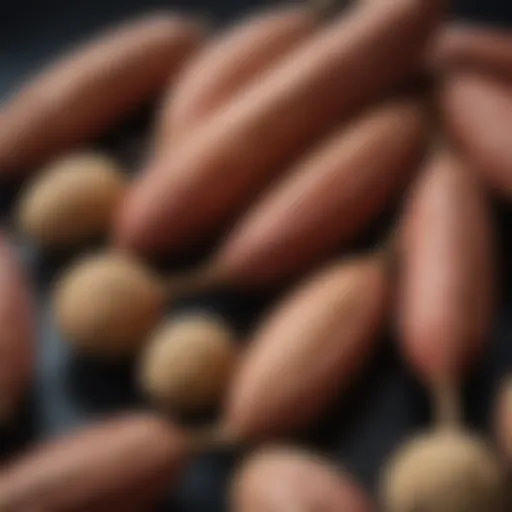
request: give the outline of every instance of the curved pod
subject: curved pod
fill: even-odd
[[[78,48],[45,69],[18,92],[2,107],[0,118],[0,173],[7,174],[30,171],[32,166],[40,165],[57,154],[102,134],[161,91],[184,62],[185,57],[198,45],[202,35],[202,27],[192,20],[176,15],[161,13],[128,23],[105,33],[84,46]]]
[[[269,9],[253,15],[229,29],[201,51],[185,67],[178,81],[169,91],[162,105],[156,136],[157,151],[187,133],[203,119],[219,107],[243,87],[272,65],[312,32],[316,24],[312,11],[305,7],[285,6]]]
[[[266,286],[275,284],[284,278],[294,275],[317,262],[340,244],[349,241],[363,230],[402,189],[415,170],[424,152],[426,140],[426,117],[420,101],[409,99],[387,104],[357,120],[348,129],[343,128],[317,147],[307,156],[243,218],[222,246],[207,269],[207,275],[218,281],[244,286]]]
[[[107,512],[112,504],[120,505],[130,503],[144,503],[147,507],[173,479],[185,461],[190,447],[187,438],[179,428],[155,416],[140,413],[117,418],[50,443],[14,462],[0,473],[0,507],[5,510],[39,510],[43,512],[63,512],[73,510],[98,510]]]
[[[298,430],[315,420],[351,381],[361,368],[375,346],[384,321],[388,294],[387,258],[381,253],[336,264],[327,268],[315,275],[284,300],[263,324],[245,353],[232,382],[224,414],[223,427],[228,435],[238,439],[266,438]]]
[[[425,3],[420,0],[394,0],[357,4],[350,12],[339,17],[285,58],[282,62],[248,87],[205,123],[177,149],[165,153],[134,183],[119,217],[115,232],[118,245],[128,249],[149,254],[171,252],[195,244],[204,236],[217,230],[243,208],[300,151],[357,108],[375,99],[386,89],[399,83],[416,69],[418,56],[438,17],[439,1]]]
[[[507,83],[488,76],[472,73],[461,73],[450,74],[445,81],[442,91],[442,105],[446,130],[469,166],[477,172],[485,182],[502,195],[508,198],[512,198],[512,146],[510,142],[509,129],[512,122],[512,87]]]

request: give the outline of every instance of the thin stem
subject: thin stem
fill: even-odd
[[[439,383],[432,387],[432,397],[436,424],[440,427],[455,427],[460,425],[461,421],[461,407],[458,387],[454,383],[446,381],[440,381]]]

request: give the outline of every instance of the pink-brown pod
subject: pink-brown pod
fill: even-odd
[[[137,510],[147,510],[151,502],[170,485],[187,458],[190,448],[190,443],[183,431],[171,423],[148,413],[133,413],[119,418],[115,418],[54,441],[40,447],[4,468],[0,473],[0,510],[10,511],[67,512],[78,510],[120,510],[117,505],[146,504]],[[116,508],[108,509],[107,505],[115,504]]]
[[[458,150],[469,166],[477,172],[495,191],[508,198],[512,198],[512,147],[509,136],[509,128],[512,121],[512,86],[508,83],[489,76],[473,73],[452,73],[446,78],[441,95],[443,118],[447,133],[453,140]]]
[[[99,36],[91,42],[73,51],[45,69],[18,92],[3,106],[0,118],[0,174],[10,174],[27,171],[59,153],[102,134],[161,91],[181,66],[187,56],[201,41],[202,27],[194,20],[173,14],[161,13],[127,23]]]
[[[219,107],[244,86],[272,65],[312,32],[316,24],[314,14],[304,6],[275,7],[259,12],[236,24],[213,40],[186,65],[178,81],[170,90],[162,105],[156,136],[156,150],[163,149],[172,141],[186,134],[204,118]]]
[[[36,335],[35,316],[33,300],[27,279],[15,253],[2,234],[0,236],[0,323],[1,327],[0,334],[0,421],[6,419],[13,414],[16,407],[25,394],[32,383],[35,358],[35,343]]]
[[[282,447],[273,447],[259,450],[248,459],[236,473],[231,492],[232,509],[238,512],[282,512],[320,510],[324,512],[371,512],[376,510],[370,500],[350,475],[337,469],[328,462],[315,455],[292,448]]]
[[[342,128],[324,141],[293,168],[282,181],[257,203],[232,232],[206,269],[205,275],[209,279],[240,286],[256,287],[273,285],[283,279],[294,275],[317,262],[341,243],[347,242],[362,230],[379,214],[390,199],[398,194],[415,170],[424,152],[426,139],[426,118],[422,103],[415,99],[403,99],[386,104],[357,120],[348,128]]]
[[[449,71],[459,70],[482,71],[507,77],[512,77],[512,31],[504,29],[475,26],[463,23],[455,23],[444,27],[434,41],[432,50],[429,54],[429,65],[437,71]]]
[[[134,182],[119,216],[115,231],[116,244],[128,249],[149,254],[171,252],[195,244],[205,235],[211,235],[236,214],[301,151],[343,118],[383,94],[384,90],[398,84],[416,70],[419,56],[439,14],[441,0],[426,2],[422,0],[388,0],[379,2],[359,2],[302,44],[203,123],[179,148],[171,147]]]
[[[400,290],[400,334],[403,350],[411,365],[427,385],[434,386],[446,381],[458,383],[468,365],[481,350],[490,330],[494,299],[494,243],[489,208],[484,192],[479,186],[474,176],[455,156],[443,150],[429,161],[412,190],[404,213],[401,240],[402,274]]]
[[[497,440],[502,453],[509,466],[512,462],[512,380],[509,374],[501,384],[497,397],[495,408],[494,426]]]
[[[334,264],[316,274],[301,285],[274,310],[255,335],[243,357],[232,381],[221,424],[227,436],[236,439],[255,439],[268,438],[299,430],[318,417],[351,382],[361,369],[376,345],[384,322],[387,302],[389,298],[388,261],[384,254],[380,253]]]

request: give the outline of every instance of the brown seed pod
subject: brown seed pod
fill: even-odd
[[[179,412],[192,413],[204,412],[217,404],[222,396],[230,379],[237,357],[236,336],[232,329],[220,319],[211,315],[198,313],[189,313],[169,320],[162,324],[151,337],[145,349],[141,363],[139,377],[142,387],[153,400],[164,407],[169,407]]]
[[[231,385],[222,422],[223,431],[234,439],[254,439],[267,438],[295,431],[309,424],[346,388],[358,373],[375,346],[384,323],[389,294],[388,263],[387,255],[380,253],[340,262],[322,270],[302,284],[274,310],[263,324],[246,350]]]
[[[103,134],[143,104],[151,100],[168,84],[170,79],[182,65],[186,57],[202,39],[203,29],[201,25],[187,17],[163,13],[158,13],[123,25],[100,35],[95,39],[60,59],[39,74],[3,105],[0,117],[0,173],[11,175],[30,172],[33,166],[38,166],[62,152]]]
[[[121,356],[130,355],[137,351],[148,334],[156,324],[163,311],[165,292],[156,275],[135,260],[125,255],[110,253],[105,253],[87,257],[68,269],[57,283],[54,296],[54,308],[57,325],[65,339],[83,351],[102,356]]]
[[[17,218],[19,230],[42,247],[62,249],[81,245],[105,233],[109,228],[125,187],[125,179],[116,162],[104,155],[96,153],[79,153],[66,156],[51,164],[27,187],[19,201]]]
[[[1,327],[0,332],[0,421],[9,419],[15,411],[16,407],[28,390],[33,380],[35,356],[36,325],[33,299],[28,281],[20,264],[17,257],[2,234],[0,238],[0,323]]]
[[[184,432],[176,425],[150,414],[135,413],[104,422],[44,445],[4,468],[0,473],[0,510],[8,512],[35,510],[43,512],[61,512],[93,510],[104,512],[115,510],[148,510],[151,504],[172,482],[194,448]],[[140,508],[129,508],[136,503]]]
[[[490,447],[482,439],[458,429],[438,429],[418,437],[405,444],[391,460],[384,473],[382,485],[382,495],[384,510],[391,512],[504,512],[505,475],[500,462]]]
[[[338,470],[317,456],[290,448],[276,447],[260,450],[250,457],[237,472],[231,491],[232,509],[238,512],[279,512],[321,510],[327,512],[371,512],[375,510],[369,499],[349,475]]]

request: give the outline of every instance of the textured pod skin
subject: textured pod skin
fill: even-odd
[[[23,234],[43,247],[53,249],[66,249],[82,245],[105,233],[110,227],[115,211],[119,204],[125,189],[126,180],[117,163],[106,156],[98,153],[74,153],[61,158],[51,164],[36,178],[27,187],[18,203],[17,212],[18,227]]]
[[[102,134],[161,91],[175,72],[180,68],[185,58],[197,45],[201,39],[202,29],[196,22],[184,17],[162,13],[128,23],[102,35],[51,65],[28,83],[3,106],[0,117],[0,174],[12,174],[30,171],[32,166],[40,165],[58,153]]]
[[[0,420],[8,418],[12,413],[32,383],[35,359],[35,348],[36,332],[34,304],[28,282],[16,256],[5,238],[1,234],[0,239],[0,321],[2,327],[0,331]]]
[[[427,384],[437,384],[439,379],[458,382],[470,361],[480,352],[490,330],[494,299],[494,241],[487,198],[474,177],[452,154],[439,153],[427,164],[414,187],[405,209],[402,237],[402,276],[400,290],[400,334],[403,350],[411,365]]]
[[[382,484],[382,496],[384,508],[387,512],[466,512],[505,512],[505,475],[502,465],[488,443],[477,437],[464,431],[448,429],[430,432],[414,438],[403,446],[392,458],[384,474]]]
[[[289,448],[279,447],[263,449],[250,457],[237,472],[232,489],[232,509],[238,512],[278,512],[320,510],[324,512],[371,512],[375,509],[363,492],[349,475],[343,473],[316,456]]]
[[[214,40],[186,65],[177,83],[172,87],[164,101],[157,131],[157,146],[163,149],[172,141],[190,132],[192,128],[236,93],[244,86],[277,61],[312,32],[316,25],[314,16],[307,8],[292,6],[271,8],[257,13],[238,23]]]
[[[232,329],[219,318],[205,314],[187,314],[170,319],[161,325],[151,336],[146,345],[139,372],[139,379],[147,394],[158,404],[178,411],[195,413],[208,411],[218,403],[230,380],[237,358],[236,336]]]
[[[511,86],[507,83],[482,74],[460,72],[449,75],[445,81],[441,98],[445,125],[447,132],[468,164],[498,193],[508,198],[512,198],[512,147],[508,136],[512,115]]]
[[[446,71],[462,70],[475,71],[481,71],[506,77],[512,77],[512,33],[508,30],[494,28],[487,28],[459,23],[448,26],[442,30],[436,39],[429,57],[429,63],[435,70]]]
[[[54,308],[57,326],[65,338],[76,347],[89,354],[110,358],[131,356],[138,351],[147,336],[157,323],[164,310],[164,291],[157,277],[152,271],[133,259],[124,255],[112,253],[103,253],[86,257],[68,269],[59,280],[55,288],[54,297]]]
[[[335,264],[315,275],[283,301],[263,324],[248,347],[233,380],[225,409],[223,424],[228,435],[235,438],[248,439],[269,438],[297,430],[305,426],[321,414],[358,373],[375,346],[384,321],[388,296],[387,259],[380,254]]]
[[[221,247],[208,272],[220,281],[251,287],[268,286],[294,275],[320,260],[341,243],[346,242],[359,233],[380,213],[391,197],[398,194],[412,175],[424,152],[426,139],[426,119],[423,107],[417,100],[409,99],[387,104],[358,120],[348,129],[341,129],[307,156],[243,218]]]
[[[339,17],[289,55],[211,117],[178,148],[172,148],[153,163],[134,184],[121,211],[115,231],[117,243],[124,248],[149,254],[171,252],[195,244],[205,235],[216,231],[250,202],[260,190],[274,178],[284,166],[307,146],[359,106],[363,106],[381,95],[383,90],[398,84],[416,69],[418,56],[438,17],[439,1],[425,2],[421,0],[389,0],[381,2],[360,3]]]
[[[0,472],[0,509],[8,511],[37,510],[41,512],[66,512],[78,510],[126,510],[118,507],[121,503],[129,511],[134,503],[147,505],[137,510],[146,510],[173,479],[186,460],[190,448],[186,436],[179,428],[164,420],[149,414],[134,414],[110,420],[42,446],[35,451],[12,463]],[[116,502],[116,508],[107,508]]]

